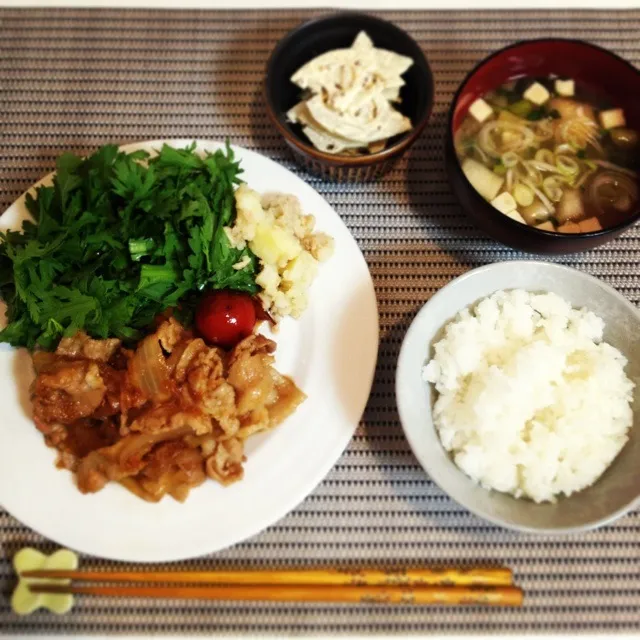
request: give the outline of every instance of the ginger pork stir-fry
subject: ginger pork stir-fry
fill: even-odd
[[[292,381],[274,368],[275,343],[261,335],[250,335],[229,351],[207,345],[172,318],[163,321],[155,332],[139,342],[135,351],[124,348],[118,339],[94,340],[81,333],[61,341],[55,353],[40,351],[33,356],[37,376],[32,388],[35,423],[50,445],[59,451],[59,466],[76,471],[78,487],[84,493],[100,491],[108,482],[119,482],[144,500],[159,501],[166,493],[183,502],[191,488],[200,485],[208,477],[226,485],[243,478],[244,440],[250,435],[273,428],[293,412],[306,397]]]

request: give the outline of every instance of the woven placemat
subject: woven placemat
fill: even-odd
[[[266,119],[260,93],[265,60],[278,39],[313,12],[230,12],[86,10],[4,10],[0,10],[0,204],[3,210],[31,184],[53,168],[55,157],[65,149],[85,153],[104,143],[163,138],[224,139],[257,150],[299,173],[335,207],[359,242],[373,275],[379,302],[382,337],[377,375],[365,417],[348,449],[318,489],[292,513],[260,535],[221,554],[180,564],[191,567],[306,564],[494,561],[512,566],[528,597],[523,610],[384,608],[361,606],[184,603],[167,601],[80,599],[72,612],[62,618],[41,612],[22,619],[11,614],[7,600],[14,583],[9,559],[26,544],[50,551],[54,546],[0,510],[0,633],[202,633],[491,632],[637,630],[640,626],[640,513],[634,512],[606,529],[578,536],[549,538],[520,535],[489,526],[456,505],[428,480],[409,450],[398,421],[393,390],[394,369],[400,342],[414,313],[435,291],[468,269],[485,263],[525,258],[485,238],[474,229],[453,198],[443,170],[443,136],[446,111],[454,91],[472,65],[488,53],[518,39],[545,36],[578,37],[604,45],[640,66],[640,12],[394,12],[385,14],[421,42],[437,79],[432,121],[410,156],[379,183],[362,186],[325,183],[299,170]],[[560,260],[603,279],[637,304],[640,299],[640,226],[600,249]],[[91,559],[84,566],[113,564]]]

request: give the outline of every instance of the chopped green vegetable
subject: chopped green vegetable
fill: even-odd
[[[522,118],[528,117],[531,112],[533,108],[533,104],[527,100],[523,99],[514,103],[509,106],[509,111],[518,116]]]
[[[562,117],[560,113],[557,109],[551,109],[549,112],[548,116],[554,119],[559,119]]]
[[[493,172],[501,176],[505,176],[507,172],[507,168],[501,161],[497,163],[496,163],[493,168]]]
[[[515,85],[510,83],[508,85],[504,85],[495,90],[495,95],[505,97],[509,103],[515,102],[520,99],[520,94],[514,89]]]
[[[543,119],[549,115],[544,107],[540,107],[530,111],[526,116],[526,119],[530,121],[537,121]]]
[[[524,207],[530,206],[534,200],[534,196],[533,192],[530,188],[525,185],[521,184],[516,184],[513,191],[513,195],[518,205]]]
[[[37,224],[25,222],[21,231],[0,233],[0,297],[6,302],[8,326],[0,333],[0,340],[16,346],[54,348],[60,339],[81,330],[96,338],[117,337],[126,341],[137,340],[156,316],[173,306],[184,320],[192,314],[198,292],[205,288],[228,288],[255,293],[256,258],[249,249],[233,249],[224,229],[235,217],[234,187],[241,172],[230,148],[200,157],[193,146],[183,150],[164,146],[152,160],[144,151],[126,155],[110,144],[84,160],[69,153],[59,157],[53,186],[38,187],[35,196],[27,195],[26,204]],[[232,267],[246,255],[250,258],[248,265],[239,271]]]
[[[584,149],[579,149],[576,153],[576,157],[579,159],[585,159],[586,157],[586,150]]]

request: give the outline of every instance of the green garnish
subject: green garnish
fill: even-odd
[[[127,341],[137,340],[159,313],[176,306],[181,317],[187,321],[203,288],[228,288],[255,293],[256,258],[250,250],[233,249],[223,228],[233,223],[235,216],[234,186],[241,171],[230,148],[200,157],[193,146],[180,150],[165,145],[157,156],[147,161],[148,153],[140,151],[128,155],[109,144],[85,160],[68,153],[58,158],[53,186],[38,187],[35,196],[27,195],[26,205],[36,222],[24,221],[22,231],[0,233],[0,297],[6,302],[8,326],[0,332],[0,340],[16,346],[54,348],[60,339],[81,330],[96,338],[117,337]],[[250,263],[239,271],[232,267],[247,254]]]
[[[507,169],[505,165],[500,161],[499,162],[495,164],[492,171],[498,175],[502,176],[506,175],[507,171]]]
[[[520,99],[519,93],[513,88],[500,87],[495,91],[495,95],[503,97],[507,99],[508,103],[512,103]]]
[[[473,150],[475,146],[475,142],[473,138],[469,137],[463,137],[460,142],[460,145],[464,152],[468,152],[473,151]]]
[[[527,120],[532,121],[537,121],[542,119],[548,116],[547,111],[542,107],[540,107],[531,111],[530,111],[526,117]]]
[[[560,112],[556,109],[552,109],[549,113],[548,116],[554,119],[559,119],[562,117],[561,116]]]
[[[586,150],[584,149],[579,149],[576,153],[576,157],[579,159],[585,159],[586,157]]]
[[[509,111],[518,116],[522,118],[528,117],[528,116],[532,111],[533,107],[532,103],[527,100],[523,99],[514,103],[509,106]]]

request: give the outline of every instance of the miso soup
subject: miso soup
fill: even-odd
[[[525,77],[505,84],[474,102],[455,136],[456,153],[466,177],[477,191],[498,210],[519,222],[551,232],[580,233],[595,231],[618,224],[638,210],[639,198],[640,146],[638,132],[627,125],[624,110],[577,81],[550,76],[543,78]]]

